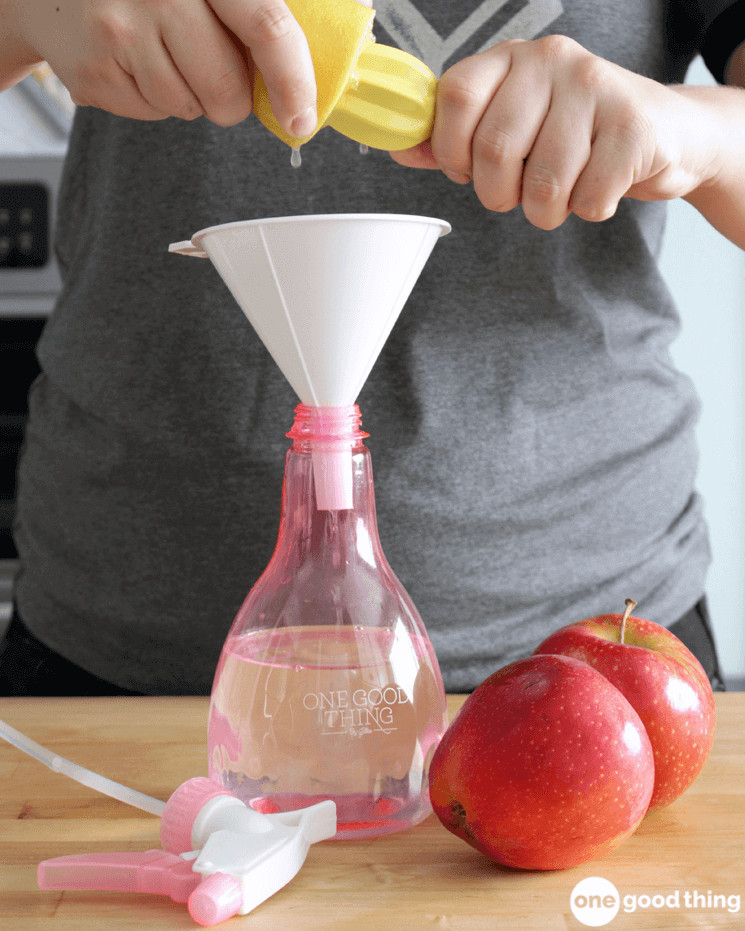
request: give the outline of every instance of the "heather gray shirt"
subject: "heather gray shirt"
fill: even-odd
[[[622,610],[624,598],[634,596],[642,615],[670,625],[703,594],[709,553],[700,502],[695,492],[697,399],[689,380],[674,369],[668,349],[678,330],[678,317],[657,268],[665,206],[624,200],[614,218],[596,225],[571,217],[555,232],[537,230],[516,210],[504,216],[484,210],[472,192],[433,172],[401,168],[381,151],[361,156],[355,144],[327,129],[303,150],[303,167],[293,171],[287,149],[252,118],[228,130],[205,121],[140,123],[84,108],[77,115],[64,180],[57,238],[65,286],[39,346],[43,374],[32,389],[30,422],[20,472],[16,537],[23,568],[16,593],[20,613],[37,638],[97,675],[132,689],[180,694],[208,692],[222,643],[239,605],[271,556],[278,524],[283,463],[296,398],[210,264],[168,254],[167,245],[211,224],[256,217],[359,211],[433,215],[451,222],[454,232],[439,241],[359,399],[373,457],[380,532],[387,557],[421,611],[450,690],[473,688],[499,665],[530,652],[553,628],[591,614]],[[424,21],[409,1],[379,4],[377,40],[414,50],[437,71],[507,34],[569,33],[594,52],[661,81],[680,81],[702,36],[690,3],[636,0],[621,4],[579,0],[517,2],[481,22],[482,4],[415,0]]]

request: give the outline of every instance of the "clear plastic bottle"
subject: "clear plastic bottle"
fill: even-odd
[[[209,774],[257,810],[266,813],[293,810],[330,797],[337,803],[338,838],[364,837],[401,830],[422,821],[429,813],[428,767],[447,723],[445,696],[438,663],[419,614],[385,558],[377,531],[370,453],[363,443],[358,405],[340,408],[315,408],[299,404],[289,437],[294,441],[286,456],[281,520],[277,544],[269,564],[244,601],[225,642],[213,684],[208,733]]]

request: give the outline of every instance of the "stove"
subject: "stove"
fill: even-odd
[[[75,107],[65,89],[47,66],[42,66],[22,82],[0,93],[0,637],[9,618],[16,554],[11,532],[16,486],[16,468],[25,430],[28,389],[39,371],[34,350],[47,318],[53,311],[61,283],[54,252],[54,222],[60,179]]]

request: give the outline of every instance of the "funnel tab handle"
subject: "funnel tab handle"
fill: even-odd
[[[169,244],[168,252],[202,258],[208,258],[207,253],[202,250],[200,246],[196,246],[192,241],[188,240]]]

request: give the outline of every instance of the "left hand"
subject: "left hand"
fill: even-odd
[[[529,222],[545,230],[556,228],[572,213],[588,221],[602,221],[613,215],[623,196],[646,201],[682,197],[711,180],[716,171],[719,128],[704,105],[684,88],[669,87],[626,70],[592,54],[568,37],[551,36],[533,41],[509,40],[454,64],[439,81],[435,121],[431,139],[417,147],[390,155],[401,165],[442,170],[455,183],[473,182],[475,193],[486,209],[506,213],[520,204]]]

